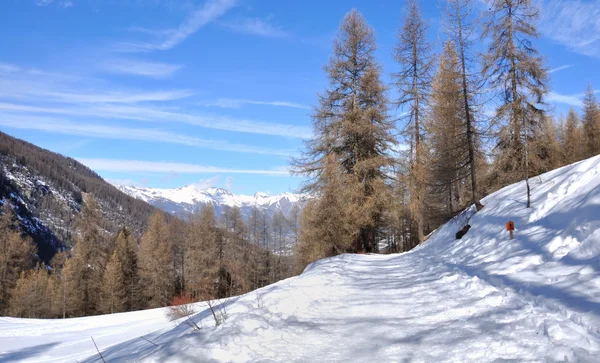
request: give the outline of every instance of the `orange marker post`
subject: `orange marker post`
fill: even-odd
[[[515,230],[515,226],[513,221],[508,221],[506,224],[506,230],[509,231],[510,239],[511,241],[514,237],[513,236],[513,231]]]

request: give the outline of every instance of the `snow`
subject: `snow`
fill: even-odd
[[[167,322],[162,309],[65,320],[37,320],[0,318],[0,361],[55,362],[72,361],[101,362],[90,337],[94,338],[107,362],[249,362],[565,362],[600,362],[600,156],[532,178],[532,209],[525,208],[525,184],[519,183],[505,188],[483,199],[484,209],[476,213],[471,209],[434,232],[426,242],[409,253],[390,255],[344,255],[319,261],[307,267],[303,274],[226,301],[227,320],[216,328],[205,303],[198,303],[195,319],[203,328],[195,332],[186,325]],[[504,225],[509,219],[516,223],[515,239],[510,241]],[[455,240],[454,234],[467,222],[473,227],[461,240]]]
[[[287,193],[271,196],[263,192],[258,192],[254,196],[242,195],[235,195],[225,189],[217,188],[211,188],[205,189],[201,186],[194,184],[174,189],[144,188],[129,186],[115,185],[121,191],[135,198],[149,202],[162,199],[181,204],[188,204],[209,203],[215,205],[223,205],[233,207],[253,206],[266,207],[276,204],[285,199],[291,203],[295,203],[308,197],[302,194]]]

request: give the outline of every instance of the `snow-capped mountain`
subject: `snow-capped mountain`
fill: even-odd
[[[259,192],[252,196],[244,195],[235,195],[227,190],[220,188],[210,188],[206,189],[198,185],[193,184],[174,189],[143,188],[121,185],[114,185],[121,191],[137,199],[142,200],[171,214],[182,217],[197,212],[205,205],[211,204],[218,215],[228,207],[239,207],[242,214],[247,217],[255,206],[271,215],[280,210],[287,216],[295,205],[302,210],[309,196],[303,194],[285,193],[272,196],[265,193]]]

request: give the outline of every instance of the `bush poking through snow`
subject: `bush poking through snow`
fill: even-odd
[[[190,317],[196,312],[192,305],[194,302],[191,297],[186,295],[177,296],[172,299],[171,304],[168,308],[166,314],[167,318],[171,321],[179,320],[180,319],[184,319],[184,322],[195,330],[200,330],[200,328]]]
[[[215,321],[215,326],[219,326],[220,325],[227,320],[228,317],[227,312],[224,305],[223,304],[217,305],[216,306],[215,301],[209,299],[208,301],[207,299],[207,304],[212,314]]]

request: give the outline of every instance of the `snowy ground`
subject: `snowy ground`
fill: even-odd
[[[137,361],[150,362],[291,362],[600,362],[600,156],[532,179],[533,191],[532,209],[525,209],[523,183],[510,186],[484,199],[485,208],[470,218],[471,230],[462,240],[454,241],[454,235],[467,220],[468,213],[441,228],[424,244],[412,252],[399,255],[345,255],[320,261],[308,267],[302,275],[225,302],[228,318],[221,326],[215,327],[205,305],[200,303],[195,318],[204,328],[196,333],[186,325],[167,322],[161,309],[67,320],[35,320],[0,318],[0,362],[101,362],[90,337],[94,337],[107,362]],[[503,228],[508,220],[514,220],[517,230],[511,242]]]

